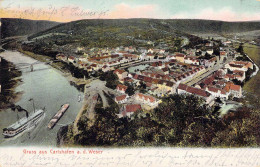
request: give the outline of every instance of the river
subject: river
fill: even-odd
[[[29,64],[37,62],[36,60],[26,56],[19,52],[15,51],[7,51],[0,53],[0,56],[13,63],[23,72],[21,78],[23,82],[16,88],[16,92],[24,92],[20,100],[15,104],[19,105],[31,113],[33,110],[33,106],[31,101],[27,101],[31,98],[33,98],[35,103],[35,108],[46,108],[45,116],[42,120],[36,127],[21,134],[15,137],[6,139],[1,133],[0,138],[0,145],[3,146],[56,146],[56,139],[59,128],[63,125],[73,122],[77,114],[82,106],[82,102],[78,102],[78,97],[79,93],[83,98],[83,93],[78,90],[73,86],[69,82],[60,72],[48,65],[42,63],[34,65],[34,70],[36,71],[31,72],[28,65],[26,69],[25,63]],[[7,110],[0,112],[0,129],[7,127],[15,122],[20,118],[26,116],[24,112],[20,113],[7,109]],[[69,103],[70,107],[59,121],[57,125],[51,130],[47,129],[47,125],[52,116],[57,113],[63,103]]]

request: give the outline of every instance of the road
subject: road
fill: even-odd
[[[102,101],[103,107],[104,108],[109,107],[109,106],[105,93],[108,94],[114,94],[115,96],[122,95],[116,91],[105,86],[106,83],[107,82],[96,79],[98,80],[93,80],[89,83],[85,85],[84,96],[84,100],[83,105],[74,122],[74,125],[73,130],[74,134],[78,134],[78,128],[77,126],[78,122],[83,115],[87,117],[90,121],[94,119],[95,114],[94,110],[98,100],[99,95]],[[85,113],[83,112],[86,111]]]
[[[217,59],[217,64],[210,68],[207,68],[209,69],[205,72],[199,75],[194,77],[190,80],[188,81],[186,81],[183,83],[189,86],[192,86],[196,84],[202,80],[209,76],[214,72],[224,67],[225,65],[226,64],[230,62],[231,60],[232,62],[232,58],[230,57],[229,56],[225,63],[223,62],[219,62],[221,61]]]

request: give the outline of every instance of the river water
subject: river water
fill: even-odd
[[[45,116],[36,127],[21,134],[15,137],[6,139],[1,133],[0,138],[0,146],[55,146],[56,142],[57,132],[61,126],[73,122],[82,105],[82,102],[78,102],[78,97],[80,94],[83,98],[83,93],[77,90],[74,86],[70,85],[68,81],[60,72],[48,65],[42,63],[34,65],[34,70],[36,71],[30,72],[29,66],[23,66],[27,64],[36,63],[36,60],[23,55],[22,53],[15,51],[6,51],[0,54],[0,56],[13,63],[23,72],[21,78],[23,82],[16,89],[17,92],[24,91],[20,101],[16,103],[31,113],[33,111],[33,107],[32,102],[28,101],[31,98],[33,98],[35,103],[35,108],[46,108]],[[7,127],[15,122],[20,118],[26,116],[24,112],[20,113],[12,111],[10,109],[0,112],[0,130]],[[63,103],[69,103],[70,107],[61,118],[55,127],[51,130],[47,129],[47,125],[53,115],[57,113]]]

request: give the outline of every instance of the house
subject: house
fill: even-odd
[[[91,70],[97,71],[99,68],[97,64],[92,64],[89,66],[93,69]]]
[[[207,86],[205,90],[212,94],[214,97],[219,97],[225,100],[227,100],[230,93],[225,91],[226,90],[218,88],[211,86]]]
[[[213,46],[213,42],[209,42],[204,45],[207,47],[212,47]]]
[[[146,56],[148,60],[154,60],[155,55],[153,54],[147,54]]]
[[[129,61],[138,60],[139,56],[134,54],[124,54],[123,57]]]
[[[225,51],[220,51],[220,60],[223,61],[224,61],[225,58],[227,58],[227,52]]]
[[[225,91],[230,92],[230,94],[231,94],[235,97],[239,98],[242,97],[242,89],[240,85],[236,85],[231,82],[228,82],[224,88]]]
[[[80,68],[84,68],[85,66],[85,64],[81,61],[79,59],[78,64],[79,69]]]
[[[63,54],[60,53],[56,55],[56,59],[60,60],[65,61],[67,60],[67,56],[66,56]],[[0,57],[0,59],[1,59],[1,58]],[[1,61],[0,60],[0,62],[1,62]]]
[[[84,56],[82,56],[78,58],[80,62],[81,61],[84,62],[88,62],[88,58]]]
[[[86,67],[86,69],[88,72],[92,72],[93,70],[94,69],[90,66]]]
[[[68,59],[68,61],[72,63],[76,63],[76,58],[72,56],[69,56]]]
[[[211,67],[216,63],[217,59],[216,57],[213,57],[209,59],[202,59],[200,60],[200,64],[204,65],[206,67]]]
[[[105,72],[110,71],[110,67],[106,65],[105,64],[102,68],[102,71]]]
[[[241,70],[235,70],[234,69],[233,74],[226,74],[224,77],[225,80],[228,81],[232,81],[233,79],[237,79],[239,81],[243,82],[245,79],[245,72]]]
[[[163,94],[161,95],[168,93],[170,94],[175,93],[176,89],[175,85],[176,86],[174,82],[163,80],[159,80],[158,84],[156,85],[158,88],[158,90]]]
[[[152,53],[153,55],[154,51],[151,47],[149,50],[148,48],[148,53]]]
[[[205,52],[208,53],[210,55],[214,54],[213,53],[213,49],[209,49]]]
[[[235,76],[237,80],[241,81],[241,82],[245,80],[245,72],[241,70],[234,70],[233,73]]]
[[[176,53],[175,56],[176,60],[183,63],[186,61],[184,60],[186,56],[185,55],[180,53]]]
[[[139,104],[128,104],[130,105],[125,105],[123,108],[123,112],[122,110],[121,114],[118,114],[119,117],[123,117],[128,116],[126,117],[131,117],[131,115],[138,111],[142,110],[141,105]]]
[[[191,64],[199,65],[199,61],[196,56],[188,56],[184,58],[184,63]]]
[[[126,93],[125,92],[128,87],[124,85],[120,84],[118,84],[116,88],[118,92],[122,93]]]
[[[226,68],[232,71],[237,70],[243,71],[247,71],[249,68],[252,69],[253,69],[253,64],[251,62],[247,61],[234,61],[230,62],[231,63],[225,65],[225,69]]]
[[[162,69],[162,70],[165,75],[169,74],[169,69],[165,67],[163,68]]]
[[[116,69],[113,73],[117,75],[120,80],[125,78],[125,76],[126,78],[128,74],[129,73],[124,70],[120,69]]]
[[[119,96],[116,96],[115,98],[115,102],[119,104],[125,103],[127,100],[128,95],[123,95]]]
[[[154,97],[149,95],[146,95],[141,93],[137,93],[134,95],[136,100],[144,103],[150,106],[154,107],[158,106],[159,101]]]
[[[209,104],[207,105],[212,106],[214,103],[214,96],[213,96],[208,92],[202,89],[197,88],[193,87],[191,87],[187,85],[181,83],[181,85],[180,83],[177,89],[177,93],[180,94],[185,94],[183,93],[192,94],[199,97],[203,98],[205,100],[205,104]]]

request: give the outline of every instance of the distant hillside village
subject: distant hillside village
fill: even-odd
[[[60,53],[56,55],[56,59],[73,65],[90,73],[101,71],[105,73],[111,71],[117,76],[120,83],[115,88],[121,95],[114,97],[115,103],[123,104],[119,117],[128,116],[137,111],[143,109],[151,109],[157,107],[161,98],[171,94],[192,94],[203,99],[208,106],[213,106],[216,100],[226,100],[236,98],[240,98],[243,96],[242,85],[256,70],[252,62],[246,57],[238,52],[231,46],[232,42],[228,41],[222,43],[223,47],[219,47],[219,55],[216,55],[213,50],[214,41],[210,41],[202,46],[201,44],[195,47],[197,49],[184,49],[180,52],[170,53],[162,49],[135,47],[129,46],[130,47],[104,48],[93,48],[85,51],[84,47],[79,47],[74,51],[82,55],[68,55],[65,53]],[[129,86],[134,88],[134,94],[126,93]],[[202,52],[201,47],[207,48]]]

